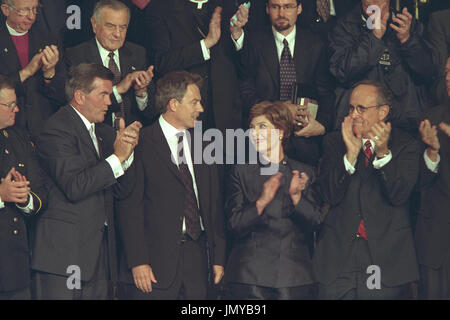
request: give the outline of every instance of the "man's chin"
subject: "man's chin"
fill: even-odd
[[[274,26],[275,30],[279,32],[287,30],[292,26],[287,22],[280,24],[275,24]]]

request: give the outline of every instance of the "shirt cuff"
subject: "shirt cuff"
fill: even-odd
[[[148,101],[148,96],[147,92],[143,98],[141,98],[137,96],[136,95],[136,99],[137,105],[140,111],[142,111],[147,107]]]
[[[126,160],[121,164],[122,166],[123,171],[126,171],[131,165],[134,160],[134,151],[133,151],[127,160]]]
[[[210,58],[210,52],[208,48],[207,50],[204,39],[203,38],[200,42],[203,55],[205,61],[209,60]]]
[[[122,102],[122,98],[120,94],[119,94],[117,90],[117,86],[113,86],[113,93],[116,99],[117,103],[121,103]]]
[[[107,158],[106,159],[106,160],[110,166],[116,179],[123,175],[124,173],[124,171],[120,162],[120,161],[116,155],[113,154]]]
[[[1,200],[1,197],[0,200],[0,209],[3,209],[5,206],[4,202]]]
[[[231,35],[231,37],[236,49],[236,51],[240,51],[243,47],[244,37],[244,31],[242,31],[242,33],[240,37],[236,40],[235,41]]]
[[[434,173],[438,173],[438,167],[440,162],[440,158],[439,154],[437,154],[437,158],[436,162],[433,162],[429,157],[427,154],[426,150],[425,149],[424,156],[424,160],[426,165],[428,169]]]
[[[22,207],[17,204],[16,203],[16,207],[23,211],[23,212],[27,214],[31,213],[34,209],[34,204],[33,197],[30,193],[29,197],[29,201],[26,207]]]
[[[385,156],[379,160],[376,156],[372,163],[374,168],[376,169],[380,169],[391,161],[392,157],[392,154],[390,150],[389,153]]]
[[[356,170],[354,166],[356,163],[352,165],[347,159],[345,154],[343,158],[346,171],[351,175],[354,174],[355,170]]]

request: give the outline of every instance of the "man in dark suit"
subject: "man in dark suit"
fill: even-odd
[[[130,19],[130,12],[128,7],[120,1],[114,0],[101,0],[95,6],[91,20],[95,38],[67,50],[67,63],[68,67],[82,63],[99,63],[110,69],[115,75],[113,90],[111,97],[112,104],[106,117],[105,123],[113,125],[119,117],[125,116],[126,125],[136,120],[150,122],[154,114],[153,104],[155,87],[152,81],[153,75],[153,66],[148,67],[147,62],[146,50],[141,46],[125,41],[128,26]]]
[[[410,284],[418,279],[418,271],[412,233],[408,214],[409,210],[408,205],[411,192],[416,182],[419,170],[419,143],[386,121],[390,111],[392,100],[387,89],[380,84],[373,81],[365,81],[356,85],[351,95],[349,113],[342,124],[341,132],[334,132],[324,138],[324,154],[320,169],[319,184],[324,201],[331,205],[319,237],[314,259],[314,266],[319,286],[319,299],[404,299],[409,297]]]
[[[37,222],[33,253],[32,268],[36,270],[35,281],[36,299],[106,299],[110,297],[110,280],[115,280],[117,275],[113,205],[113,198],[123,198],[129,194],[131,185],[126,179],[133,179],[133,170],[126,172],[133,161],[133,150],[138,141],[140,123],[136,122],[125,128],[122,120],[120,129],[117,133],[109,126],[102,124],[108,107],[111,103],[109,96],[112,91],[112,81],[114,76],[110,70],[98,64],[81,64],[72,68],[66,86],[66,94],[70,104],[63,107],[49,119],[42,134],[38,138],[37,149],[43,165],[53,182],[49,184],[49,207]]]
[[[31,278],[29,239],[29,227],[33,217],[39,213],[46,204],[47,196],[47,191],[44,185],[38,161],[34,151],[34,147],[26,133],[14,125],[15,121],[15,116],[18,111],[17,101],[13,81],[0,74],[0,174],[1,178],[0,189],[0,300],[9,299],[31,299],[30,288]]]
[[[124,251],[120,265],[121,280],[125,283],[123,293],[124,299],[206,299],[209,274],[213,272],[215,285],[219,283],[224,273],[225,247],[221,194],[218,181],[217,166],[194,162],[194,153],[203,150],[189,130],[203,110],[201,102],[200,88],[202,79],[197,75],[182,71],[168,73],[158,81],[157,106],[161,113],[158,121],[143,130],[139,146],[136,150],[136,169],[138,173],[131,196],[119,204],[118,220]],[[202,134],[197,128],[193,135]]]
[[[64,93],[65,68],[62,62],[62,47],[54,36],[34,25],[36,19],[36,15],[40,13],[40,8],[37,0],[3,0],[1,7],[3,13],[6,17],[6,24],[0,28],[0,72],[8,76],[16,82],[16,91],[18,95],[18,104],[22,107],[17,116],[17,125],[28,130],[33,139],[40,133],[43,124],[57,109],[65,101],[63,91]]]
[[[201,118],[205,129],[213,127],[223,130],[227,128],[241,128],[242,112],[239,106],[237,80],[234,63],[235,48],[232,42],[229,31],[231,16],[236,12],[236,7],[233,1],[210,0],[203,4],[182,0],[152,0],[146,8],[148,30],[150,34],[152,51],[157,76],[161,77],[170,71],[183,70],[199,74],[205,80],[201,89],[202,101],[205,111]]]
[[[431,108],[424,116],[424,120],[419,128],[425,148],[424,154],[421,158],[421,177],[420,182],[422,194],[421,199],[421,207],[416,228],[416,244],[417,248],[421,283],[420,296],[425,299],[450,299],[450,179],[450,104],[448,99],[446,104]],[[446,66],[446,93],[450,98],[450,56]]]
[[[450,9],[446,10],[440,11],[434,13],[430,16],[428,28],[428,37],[432,45],[437,49],[439,56],[440,70],[439,74],[440,76],[437,84],[437,88],[436,96],[439,103],[443,103],[449,100],[449,95],[446,94],[446,87],[445,72],[442,72],[445,70],[445,66],[448,60],[448,51],[450,47]]]
[[[240,58],[239,68],[242,81],[241,95],[245,105],[249,108],[258,102],[265,100],[273,100],[290,101],[292,89],[295,85],[299,87],[298,98],[314,98],[318,104],[317,116],[313,117],[307,114],[306,105],[299,106],[291,104],[290,108],[295,118],[295,125],[302,130],[295,130],[295,134],[290,143],[296,151],[295,159],[316,166],[320,155],[319,152],[320,138],[330,127],[333,121],[334,106],[333,80],[328,70],[328,63],[325,48],[322,39],[296,24],[298,16],[302,11],[301,0],[268,0],[266,7],[266,12],[270,17],[272,29],[263,29],[259,32],[249,32],[244,34],[243,47],[239,52]],[[237,41],[244,31],[240,30],[232,30],[233,39]]]

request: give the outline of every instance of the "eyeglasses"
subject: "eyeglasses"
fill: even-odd
[[[26,16],[30,14],[31,12],[33,15],[37,15],[41,13],[42,9],[42,5],[40,4],[38,4],[38,6],[31,8],[24,8],[18,9],[11,5],[8,6],[18,13],[18,15],[22,16]]]
[[[0,105],[1,105],[6,107],[10,109],[10,111],[12,111],[16,109],[17,106],[18,108],[17,102],[15,101],[8,104],[2,103],[0,103]]]
[[[283,6],[272,4],[268,4],[269,10],[276,11],[278,11],[282,9],[285,11],[292,11],[298,7],[299,6],[295,4],[281,5]]]
[[[359,105],[355,107],[356,106],[350,105],[349,108],[349,114],[351,114],[356,110],[358,114],[362,114],[365,113],[368,109],[373,108],[377,108],[382,106],[383,105],[379,105],[371,106],[367,107]]]

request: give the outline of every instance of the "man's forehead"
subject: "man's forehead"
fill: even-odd
[[[12,2],[14,6],[18,8],[33,7],[37,5],[38,4],[38,0],[13,0]]]
[[[116,10],[112,8],[106,7],[105,7],[101,9],[100,14],[100,20],[102,20],[105,22],[112,20],[116,20],[123,19],[124,23],[128,23],[128,11],[124,9]]]
[[[350,98],[350,102],[354,105],[360,104],[363,105],[368,102],[376,101],[377,96],[376,95],[376,89],[374,86],[366,85],[360,85],[355,88],[354,89],[352,93]]]

